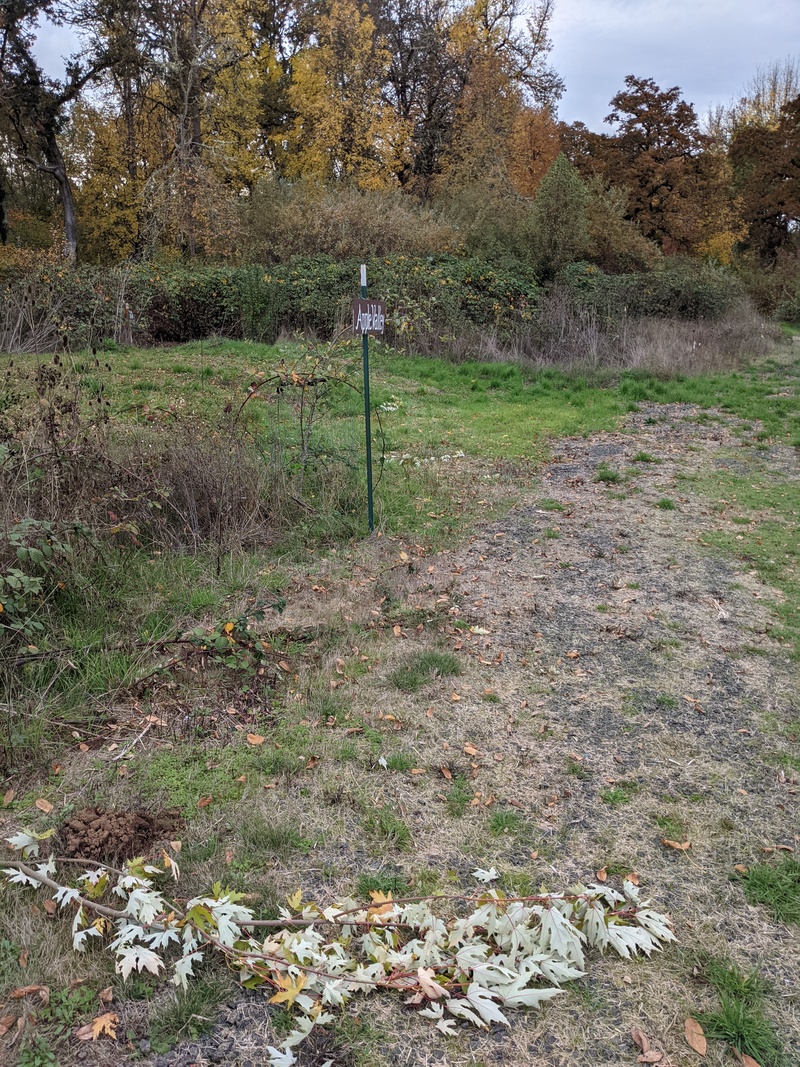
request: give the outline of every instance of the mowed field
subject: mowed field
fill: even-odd
[[[473,870],[496,868],[498,889],[515,898],[593,881],[618,886],[633,874],[644,897],[671,916],[677,941],[648,960],[589,955],[586,975],[537,1012],[510,1011],[510,1027],[460,1025],[446,1037],[392,993],[353,999],[325,1032],[296,1051],[298,1064],[614,1066],[638,1061],[632,1026],[647,1038],[650,1062],[685,1067],[701,1062],[683,1033],[687,1017],[699,1020],[709,1040],[704,1064],[735,1063],[733,1048],[765,1067],[800,1063],[800,818],[800,574],[800,406],[796,346],[738,373],[664,380],[642,373],[524,371],[515,366],[412,359],[376,346],[372,356],[377,530],[367,534],[359,350],[213,342],[168,349],[107,351],[69,359],[24,357],[9,364],[2,395],[5,529],[48,516],[56,541],[76,518],[87,527],[47,572],[44,591],[20,605],[16,629],[1,631],[3,835],[52,829],[56,855],[117,863],[179,841],[182,901],[218,882],[242,894],[260,919],[270,920],[296,891],[324,907],[345,897],[457,895],[474,891]],[[0,1059],[11,1064],[264,1064],[293,1023],[262,991],[241,991],[234,971],[209,957],[184,995],[145,972],[122,981],[99,938],[81,955],[72,951],[69,910],[56,915],[45,890],[0,888]],[[79,1041],[77,1030],[110,1009],[117,1017],[116,1036]],[[16,555],[7,536],[2,559],[7,574]]]

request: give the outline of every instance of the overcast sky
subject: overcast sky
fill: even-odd
[[[554,46],[551,61],[566,82],[566,92],[559,106],[560,117],[568,122],[580,120],[593,129],[601,130],[611,97],[622,88],[627,74],[654,79],[663,90],[677,85],[702,118],[712,103],[723,103],[740,94],[757,69],[790,56],[800,56],[800,2],[796,0],[555,0],[555,14],[550,28]],[[39,53],[49,73],[56,75],[64,70],[58,57],[74,48],[73,38],[55,27],[46,27],[41,30]]]
[[[680,86],[684,99],[693,104],[700,117],[715,103],[723,103],[740,94],[758,68],[800,53],[800,3],[796,0],[555,0],[555,14],[550,28],[553,41],[552,64],[566,81],[566,92],[559,106],[560,117],[568,122],[580,120],[593,129],[601,131],[611,97],[623,87],[626,74],[653,79],[662,89]]]

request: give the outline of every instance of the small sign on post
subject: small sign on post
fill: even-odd
[[[384,301],[361,299],[354,299],[352,304],[353,324],[353,330],[355,334],[382,335],[385,331],[386,306]]]

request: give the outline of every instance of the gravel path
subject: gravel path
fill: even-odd
[[[497,752],[491,785],[501,802],[527,813],[534,842],[561,884],[586,876],[589,862],[646,871],[648,896],[672,913],[684,947],[650,972],[634,967],[632,983],[611,960],[581,994],[596,1001],[576,1025],[576,1001],[563,998],[517,1033],[471,1034],[454,1049],[393,1014],[394,1043],[382,1051],[382,1062],[418,1067],[431,1063],[553,1067],[603,1067],[636,1061],[628,1035],[631,1021],[643,1021],[674,1067],[692,1062],[682,1040],[690,948],[727,953],[742,966],[758,966],[775,987],[769,1008],[787,1043],[790,1062],[800,1063],[800,938],[797,930],[775,924],[764,909],[749,907],[732,875],[736,863],[751,863],[776,848],[800,849],[797,772],[777,759],[782,752],[800,754],[787,729],[800,718],[797,666],[788,647],[771,638],[773,591],[746,563],[725,557],[705,544],[710,531],[735,529],[730,515],[694,485],[718,472],[749,476],[757,484],[778,479],[800,487],[797,450],[758,447],[756,432],[725,416],[709,416],[688,405],[642,405],[619,432],[562,440],[529,497],[500,520],[481,525],[465,545],[429,561],[437,579],[424,567],[395,578],[397,596],[413,607],[446,603],[463,628],[448,638],[475,666],[502,702],[459,707],[477,746]],[[151,1067],[251,1067],[268,1063],[267,1046],[275,1043],[263,996],[242,994],[225,1007],[209,1035],[150,1060]],[[420,791],[405,802],[420,854],[434,852],[429,795]],[[319,1047],[304,1047],[297,1060],[306,1067],[345,1067],[352,1059],[323,1035]],[[670,818],[693,844],[682,854],[660,844]],[[469,864],[467,844],[439,839],[443,862]],[[619,485],[595,480],[602,463],[626,478]],[[710,1050],[707,1064],[723,1063],[721,1045]],[[509,842],[507,859],[518,860],[519,843]],[[428,727],[423,718],[415,736],[421,742]],[[644,451],[656,462],[634,461]]]

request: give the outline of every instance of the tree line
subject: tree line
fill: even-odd
[[[284,258],[293,252],[327,251],[358,255],[360,242],[391,252],[466,251],[531,265],[545,281],[572,260],[588,259],[608,273],[653,269],[670,257],[683,256],[796,278],[800,242],[800,63],[791,59],[758,73],[740,97],[701,120],[677,87],[662,89],[652,79],[631,75],[610,102],[605,133],[559,122],[556,108],[565,85],[549,61],[554,0],[538,0],[525,18],[520,0],[144,0],[5,0],[0,7],[0,238],[8,258],[16,248],[49,246],[54,222],[68,258],[108,262],[160,256],[217,261]],[[36,26],[44,18],[77,31],[82,45],[59,80],[46,75],[35,55]]]

